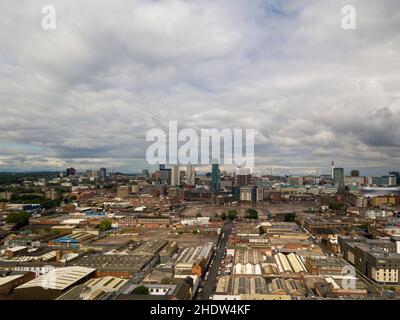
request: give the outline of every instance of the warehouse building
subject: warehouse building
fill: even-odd
[[[73,287],[87,280],[95,275],[95,269],[75,266],[71,267],[57,268],[45,274],[14,289],[15,295],[15,299],[20,300],[51,300],[55,299]]]
[[[302,260],[297,254],[291,253],[287,255],[286,255],[282,253],[279,253],[274,256],[274,258],[278,267],[278,269],[279,273],[284,274],[291,274],[295,273],[302,274],[307,273],[307,269]]]
[[[266,282],[264,278],[260,276],[223,276],[218,280],[217,286],[214,297],[213,296],[214,300],[240,300],[242,299],[241,295],[265,295],[269,294],[268,289]]]
[[[35,273],[31,272],[17,272],[7,271],[4,271],[0,272],[0,300],[8,299],[12,297],[14,288],[15,288],[25,283],[34,279],[35,277]]]
[[[179,256],[176,263],[175,268],[175,273],[177,274],[181,272],[187,271],[194,275],[200,276],[203,274],[206,267],[209,263],[212,257],[214,244],[212,242],[208,242],[208,243],[202,246],[194,246],[185,248]]]
[[[74,287],[56,299],[59,300],[99,300],[105,298],[109,294],[117,291],[126,284],[129,280],[108,276],[107,277],[90,279],[83,284]]]
[[[233,269],[233,274],[262,275],[262,264],[264,260],[263,256],[260,251],[242,248],[240,248],[235,250],[234,264]]]

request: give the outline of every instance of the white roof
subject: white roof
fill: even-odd
[[[74,284],[85,277],[89,275],[97,269],[77,266],[73,266],[69,267],[58,268],[51,271],[47,273],[16,288],[17,289],[37,287],[42,287],[42,288],[58,290],[63,290]]]
[[[14,275],[2,277],[0,277],[0,286],[1,286],[9,282],[17,279],[23,276],[22,274],[18,275]]]
[[[63,221],[62,220],[61,224],[79,224],[81,222],[87,220],[85,219],[67,219]]]
[[[15,247],[8,248],[5,250],[9,251],[16,252],[20,250],[26,249],[28,247],[24,246],[17,246]]]

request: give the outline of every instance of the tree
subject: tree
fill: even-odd
[[[263,227],[261,225],[259,228],[259,234],[260,236],[265,234],[265,231]]]
[[[229,210],[227,214],[228,219],[232,220],[236,219],[237,215],[237,211],[235,210]]]
[[[285,222],[294,222],[296,218],[296,214],[293,212],[289,213],[286,213],[284,219]]]
[[[15,212],[11,213],[7,216],[6,221],[7,223],[16,224],[16,228],[20,228],[29,224],[29,222],[30,214],[24,211],[20,211],[22,212]]]
[[[105,231],[110,229],[112,224],[110,220],[105,220],[101,221],[101,222],[99,226],[99,228],[101,231]]]
[[[149,295],[150,291],[149,290],[146,286],[142,285],[141,285],[137,287],[132,291],[132,294],[137,295]]]
[[[60,203],[60,201],[58,200],[48,200],[44,201],[41,205],[44,209],[49,209],[55,207],[57,207]]]
[[[248,219],[258,219],[258,214],[257,210],[253,209],[250,208],[245,211],[245,217]]]
[[[343,208],[343,204],[336,202],[338,201],[334,201],[330,203],[329,206],[330,209],[336,211],[341,210]]]
[[[196,216],[197,217],[202,217],[202,214],[201,213],[197,213]]]
[[[224,212],[222,212],[220,216],[220,217],[222,220],[226,220],[227,216],[228,215]]]

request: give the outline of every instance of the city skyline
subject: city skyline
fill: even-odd
[[[110,3],[102,1],[69,2],[53,1],[57,14],[57,29],[44,31],[40,26],[40,1],[32,1],[27,5],[12,3],[6,5],[0,33],[3,44],[0,52],[1,116],[0,124],[0,171],[28,171],[61,170],[69,165],[79,168],[99,168],[103,166],[126,172],[135,172],[148,167],[145,159],[147,131],[154,128],[165,128],[170,120],[176,120],[185,128],[252,128],[256,129],[255,146],[255,167],[265,171],[274,167],[277,173],[309,171],[318,168],[329,173],[329,163],[333,157],[341,167],[359,169],[367,174],[385,174],[391,170],[397,170],[400,158],[398,122],[400,115],[399,65],[399,23],[396,15],[397,1],[351,1],[357,11],[357,30],[344,30],[341,26],[342,4],[335,1],[254,1],[186,2],[173,0],[154,2],[142,1]],[[93,4],[97,7],[96,14],[92,13]]]

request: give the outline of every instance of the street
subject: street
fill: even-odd
[[[218,243],[216,252],[214,256],[214,261],[212,266],[210,267],[209,272],[207,279],[204,283],[202,295],[202,300],[209,300],[210,296],[214,291],[214,289],[217,283],[218,270],[220,265],[223,258],[223,254],[225,250],[228,238],[234,226],[234,222],[228,222],[222,227],[221,233],[225,235],[223,238],[221,237]]]

